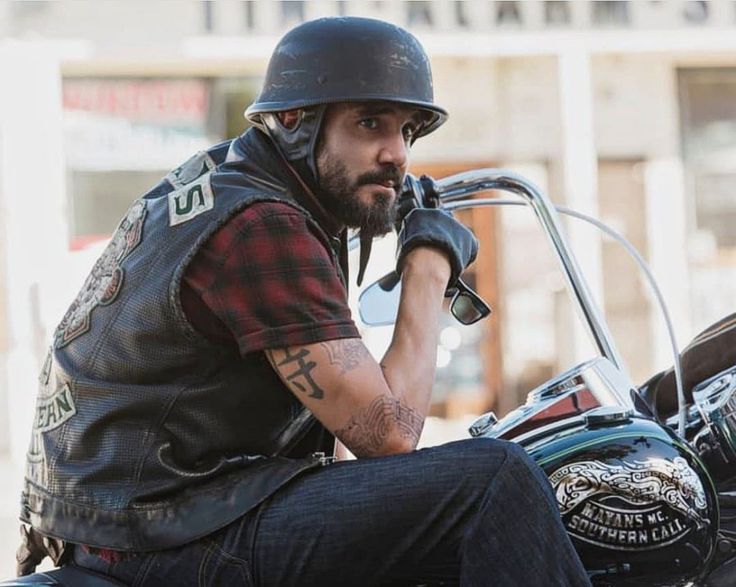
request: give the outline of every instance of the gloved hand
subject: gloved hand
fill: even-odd
[[[16,573],[18,577],[25,576],[33,573],[38,565],[49,555],[55,566],[60,566],[66,562],[71,552],[66,543],[62,540],[45,536],[32,528],[21,524],[20,528],[21,538],[21,544],[16,553]]]
[[[410,211],[405,218],[398,235],[397,272],[401,274],[405,258],[410,251],[419,246],[432,246],[442,250],[448,254],[451,268],[451,276],[447,286],[453,286],[464,269],[475,260],[478,249],[478,242],[474,235],[465,225],[454,219],[450,213],[440,208],[417,208]]]

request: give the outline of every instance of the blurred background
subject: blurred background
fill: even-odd
[[[599,217],[625,235],[648,261],[666,296],[681,345],[710,323],[735,309],[736,285],[736,1],[645,1],[327,0],[293,1],[106,0],[10,1],[0,3],[0,577],[11,575],[19,484],[33,414],[37,373],[54,328],[131,201],[196,151],[244,131],[243,110],[257,94],[271,50],[285,30],[305,20],[328,15],[360,15],[385,19],[410,29],[424,44],[433,62],[436,101],[450,111],[450,122],[414,148],[412,171],[440,177],[473,168],[505,167],[529,177],[557,202]],[[522,402],[527,392],[557,372],[596,354],[579,326],[554,258],[530,211],[517,208],[476,210],[464,217],[482,241],[481,253],[468,279],[494,308],[494,315],[479,325],[464,328],[448,318],[443,326],[434,401],[423,444],[461,437],[472,416],[493,408],[500,416]],[[622,248],[578,223],[566,223],[567,232],[636,384],[672,364],[663,323],[638,272]],[[366,282],[389,270],[395,252],[389,236],[376,247]],[[377,355],[386,344],[391,330],[362,328],[367,342]]]

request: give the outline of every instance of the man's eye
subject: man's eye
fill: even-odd
[[[364,118],[359,121],[359,124],[364,127],[369,129],[374,130],[378,128],[378,123],[377,119],[373,118]]]

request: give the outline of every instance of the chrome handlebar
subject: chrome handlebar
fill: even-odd
[[[593,298],[573,253],[564,237],[559,215],[551,201],[537,186],[514,172],[506,170],[489,168],[466,172],[436,180],[436,191],[442,201],[447,202],[468,197],[474,194],[490,190],[500,190],[520,195],[532,208],[552,246],[561,265],[567,285],[575,299],[582,318],[600,353],[605,357],[623,373],[627,373],[624,363],[598,307]],[[630,401],[627,397],[623,405],[629,405]]]
[[[615,345],[614,340],[590,291],[587,283],[573,253],[564,236],[560,218],[551,200],[532,182],[513,172],[501,169],[488,168],[470,171],[435,180],[424,176],[420,180],[408,174],[404,184],[404,195],[409,191],[420,205],[434,206],[437,200],[447,203],[468,198],[478,193],[494,190],[513,193],[521,197],[533,210],[561,265],[567,286],[574,298],[576,307],[599,352],[618,370],[622,377],[621,385],[612,390],[620,405],[636,409],[630,393],[634,388],[622,358]],[[351,239],[351,248],[358,245],[356,236]],[[452,207],[460,207],[459,203]]]

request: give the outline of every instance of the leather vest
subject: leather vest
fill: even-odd
[[[181,279],[186,266],[209,236],[239,211],[257,201],[285,201],[310,218],[309,213],[296,202],[271,144],[255,129],[242,136],[194,156],[131,206],[55,333],[42,373],[23,493],[21,519],[43,533],[72,542],[125,551],[141,551],[173,547],[206,535],[236,519],[298,474],[325,462],[304,448],[304,437],[320,425],[279,380],[262,352],[241,357],[235,348],[213,345],[194,330],[185,317],[179,297]],[[297,443],[302,443],[301,458],[292,458]],[[324,449],[315,441],[306,449]],[[326,244],[335,241],[323,231]],[[335,270],[342,276],[335,253]]]

